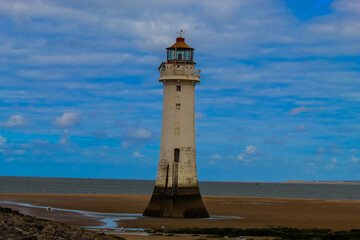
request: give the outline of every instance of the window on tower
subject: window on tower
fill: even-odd
[[[180,110],[180,104],[176,104],[176,110]]]
[[[177,86],[176,87],[177,91],[181,91],[181,86],[179,85]]]
[[[180,150],[179,148],[175,148],[174,151],[174,162],[179,162],[180,158],[179,160]]]
[[[175,60],[175,50],[171,49],[172,50],[168,50],[167,53],[167,60]]]
[[[180,50],[178,50],[177,53],[177,60],[183,60],[183,59],[184,53],[186,51]],[[184,60],[188,60],[189,59],[184,59]]]

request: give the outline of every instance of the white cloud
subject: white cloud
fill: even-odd
[[[129,141],[124,141],[121,143],[121,147],[125,148],[129,148],[131,144],[130,143]]]
[[[58,142],[59,144],[63,145],[67,145],[68,144],[70,140],[68,136],[64,136],[60,137],[60,138]]]
[[[254,154],[257,150],[257,148],[255,146],[250,145],[246,146],[246,147],[244,152],[248,154]]]
[[[335,158],[333,158],[329,161],[331,162],[324,167],[327,169],[334,169],[336,166],[338,162],[339,161]]]
[[[337,0],[339,1],[334,1],[333,5],[332,3],[332,8],[333,8],[338,11],[346,14],[353,13],[357,16],[360,11],[360,4],[358,1],[348,0]]]
[[[336,167],[336,164],[335,163],[331,163],[327,165],[324,167],[327,169],[332,169]]]
[[[224,158],[219,154],[214,154],[210,156],[210,158],[216,160],[220,160]]]
[[[245,158],[245,154],[243,153],[241,154],[236,156],[237,159],[241,161],[250,161],[250,160]]]
[[[44,80],[51,80],[62,79],[66,78],[66,75],[62,73],[55,72],[44,69],[38,70],[28,70],[20,69],[22,70],[18,70],[16,74],[19,76],[26,78]],[[34,64],[34,62],[31,63]]]
[[[70,139],[70,134],[68,129],[65,129],[61,135],[60,136],[59,140],[57,144],[59,146],[61,146],[61,148],[66,149],[66,148],[75,149],[76,145],[76,143],[72,142]]]
[[[23,116],[19,115],[14,115],[10,117],[7,122],[0,122],[0,126],[5,127],[22,127],[27,125],[27,121]]]
[[[65,113],[60,117],[58,117],[56,118],[54,123],[59,127],[63,128],[67,128],[77,124],[81,121],[81,115],[77,113],[73,113],[69,112],[71,113]]]
[[[132,132],[133,133],[129,135],[132,137],[138,139],[146,139],[151,137],[152,135],[153,134],[149,131],[145,129],[136,129],[136,130]]]
[[[3,146],[5,146],[7,142],[7,139],[1,135],[0,136],[0,147]]]
[[[294,108],[289,112],[289,115],[295,115],[299,114],[303,112],[307,112],[308,110],[308,108],[304,106],[300,107]]]
[[[257,153],[258,152],[258,148],[252,145],[247,145],[249,146],[246,146],[242,154],[236,156],[237,159],[241,161],[246,162],[254,161]]]
[[[15,161],[15,158],[13,157],[8,157],[10,158],[6,158],[7,163],[8,162],[12,162]]]
[[[350,161],[354,163],[358,163],[360,160],[360,158],[353,155],[352,154]]]
[[[133,127],[127,129],[124,135],[124,138],[121,144],[121,145],[123,148],[127,148],[134,144],[142,144],[153,140],[154,134],[154,133],[146,129],[142,128],[139,128]]]
[[[31,56],[27,59],[24,60],[24,64],[33,65],[43,65],[50,66],[48,65],[65,66],[87,66],[110,65],[120,65],[126,62],[132,62],[136,64],[143,65],[150,64],[153,62],[159,62],[162,60],[157,57],[153,56],[136,56],[132,54],[126,53],[116,53],[118,54],[110,53],[88,53],[84,54],[73,55],[75,54],[64,55],[62,54],[49,56],[45,55],[46,56],[37,55]],[[35,77],[40,72],[32,71],[23,71],[18,73],[21,74],[23,73],[31,77]],[[64,76],[58,75],[51,75],[51,79],[56,79]],[[109,62],[108,59],[113,59]]]
[[[87,150],[83,152],[82,155],[88,157],[95,158],[99,159],[97,158],[102,158],[106,157],[106,153],[102,151],[91,151]]]
[[[146,157],[138,152],[133,152],[133,156],[137,158],[143,158]]]
[[[16,149],[18,150],[14,150],[13,153],[15,155],[25,155],[26,153],[26,151],[22,149]]]
[[[306,124],[299,124],[301,125],[296,126],[295,130],[298,131],[305,131],[306,129]]]
[[[251,157],[251,156],[244,153],[241,154],[236,156],[237,159],[243,162],[250,162],[255,160]]]
[[[205,117],[205,115],[204,114],[200,112],[196,112],[195,115],[195,119],[201,119]]]
[[[215,160],[211,160],[207,162],[208,165],[212,165],[216,164],[216,161]]]

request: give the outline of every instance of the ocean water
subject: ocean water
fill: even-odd
[[[234,182],[199,182],[200,191],[202,195],[217,196],[263,197],[296,198],[311,199],[332,199],[355,200],[360,200],[360,184],[331,184],[273,183]],[[79,194],[151,194],[154,187],[155,182],[151,180],[131,180],[109,179],[91,179],[69,178],[51,178],[29,177],[0,177],[0,193],[56,193]]]

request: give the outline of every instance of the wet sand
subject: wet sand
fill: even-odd
[[[178,219],[141,217],[131,220],[121,220],[118,224],[123,227],[134,227],[160,229],[163,225],[167,228],[200,227],[215,227],[222,228],[226,227],[247,228],[256,228],[274,226],[279,226],[297,228],[323,228],[335,230],[347,230],[360,228],[360,200],[322,200],[300,199],[264,198],[244,197],[223,197],[203,196],[204,203],[211,216],[230,216],[230,218],[200,219]],[[0,201],[13,201],[21,203],[28,203],[40,206],[50,206],[58,208],[98,212],[113,213],[142,213],[150,199],[150,195],[70,194],[0,194]],[[77,213],[65,211],[56,211],[50,212],[43,209],[20,206],[15,207],[26,214],[79,226],[84,226],[97,225],[102,224],[96,219],[87,217]],[[128,239],[138,239],[138,235],[133,237]],[[0,202],[0,206],[6,206],[6,204]]]

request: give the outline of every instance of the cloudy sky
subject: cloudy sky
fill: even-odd
[[[78,0],[72,1],[50,0],[0,0],[0,175],[137,179],[155,179],[158,161],[161,129],[162,99],[162,85],[158,83],[159,74],[156,67],[166,58],[165,49],[174,43],[179,29],[186,29],[186,42],[195,49],[195,60],[204,77],[200,85],[196,87],[196,133],[198,174],[200,180],[245,181],[322,180],[360,180],[360,1],[348,0],[210,0],[196,1],[184,0],[166,1]]]

